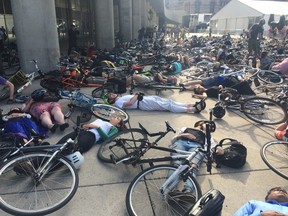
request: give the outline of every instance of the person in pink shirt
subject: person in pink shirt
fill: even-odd
[[[288,75],[288,58],[285,58],[282,62],[278,63],[274,63],[276,64],[272,66],[272,70],[276,70],[280,71],[283,75]]]

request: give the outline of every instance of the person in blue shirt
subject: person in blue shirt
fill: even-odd
[[[240,208],[234,215],[235,216],[287,216],[288,214],[288,194],[286,190],[280,187],[274,187],[269,190],[265,198],[265,202],[262,201],[252,200],[249,201]]]

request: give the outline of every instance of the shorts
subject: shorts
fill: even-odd
[[[147,83],[152,82],[154,81],[154,77],[152,76],[139,76],[138,81],[139,84]]]
[[[36,102],[32,104],[29,111],[30,111],[30,113],[34,118],[39,119],[42,114],[42,113],[46,111],[50,113],[53,108],[57,107],[61,108],[60,103],[58,102]]]

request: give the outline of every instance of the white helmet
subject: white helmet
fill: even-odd
[[[65,157],[73,164],[76,169],[79,169],[82,164],[83,164],[84,160],[84,156],[78,151],[75,152],[66,156]]]

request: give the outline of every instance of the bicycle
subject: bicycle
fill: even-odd
[[[253,121],[257,123],[271,125],[278,124],[286,121],[288,117],[286,109],[279,103],[269,98],[263,97],[254,96],[250,97],[244,97],[238,94],[237,90],[226,88],[219,93],[218,100],[215,105],[212,109],[212,113],[214,117],[218,118],[222,118],[225,116],[227,107],[229,109],[237,110],[243,113],[248,118]]]
[[[287,165],[288,163],[287,152],[288,146],[288,142],[286,141],[276,140],[278,141],[271,141],[263,145],[261,148],[260,154],[263,161],[271,170],[280,176],[287,180],[288,180],[288,169]]]
[[[106,104],[99,104],[96,99],[92,97],[77,90],[72,91],[70,90],[59,89],[58,94],[61,99],[66,99],[70,100],[70,103],[68,104],[69,110],[65,115],[66,118],[69,118],[75,112],[77,117],[80,113],[80,122],[83,123],[88,121],[91,119],[92,115],[96,116],[96,117],[106,121],[109,121],[111,116],[118,116],[122,118],[124,122],[128,122],[129,120],[129,116],[126,112],[119,108]],[[77,107],[78,109],[79,112],[77,112]],[[76,122],[74,121],[72,117],[72,121]]]
[[[0,180],[0,208],[10,214],[15,215],[42,215],[49,214],[61,208],[71,200],[77,191],[79,180],[78,174],[76,169],[83,161],[83,156],[77,150],[77,135],[75,139],[68,139],[66,142],[53,145],[29,146],[36,137],[33,137],[23,145],[17,145],[16,142],[13,146],[1,141],[0,153],[1,151]],[[75,129],[75,133],[79,135],[79,120]]]
[[[40,71],[37,65],[37,61],[33,59],[31,62],[35,65],[36,71],[33,72],[29,74],[26,74],[18,68],[17,72],[9,78],[7,79],[14,84],[15,92],[17,94],[19,94],[25,89],[29,86],[32,85],[33,80],[37,77],[37,72],[41,77],[41,69]],[[4,100],[8,98],[9,98],[9,89],[7,86],[3,86],[0,90],[0,101]]]
[[[206,124],[207,149],[198,148],[193,152],[187,152],[176,150],[174,150],[182,155],[171,157],[166,157],[166,161],[173,160],[183,160],[182,164],[178,167],[171,165],[161,165],[153,166],[147,169],[142,170],[132,181],[129,186],[126,195],[126,207],[130,216],[153,215],[186,215],[196,202],[202,195],[202,192],[199,184],[192,174],[194,168],[191,166],[191,162],[196,155],[200,152],[205,153],[207,161],[207,170],[211,175],[212,163],[212,159],[210,150],[211,146],[210,137],[211,139],[210,128],[212,122],[207,121]],[[188,183],[192,189],[192,197],[183,192],[184,193],[179,193]]]

